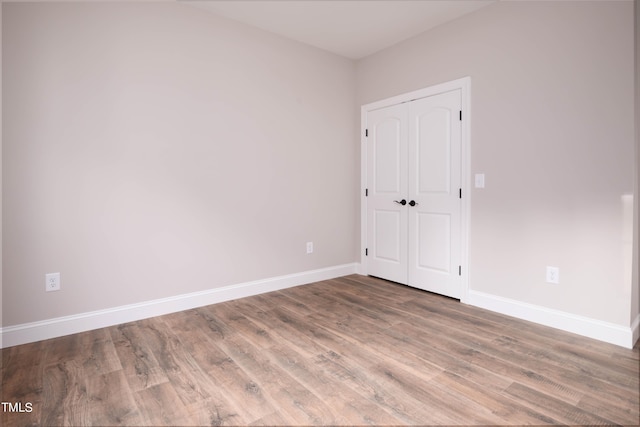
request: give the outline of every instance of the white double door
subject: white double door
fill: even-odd
[[[368,274],[455,298],[461,297],[461,128],[461,91],[459,89],[367,112],[367,124],[367,270]]]

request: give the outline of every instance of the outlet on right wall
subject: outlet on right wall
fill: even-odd
[[[480,171],[486,174],[488,184],[482,189],[471,189],[469,249],[469,288],[472,293],[567,315],[629,330],[638,313],[637,265],[637,244],[633,254],[634,193],[638,192],[636,175],[634,81],[634,1],[603,2],[498,2],[359,61],[357,65],[358,101],[360,105],[465,76],[471,76],[471,176]],[[556,286],[545,282],[545,267],[558,266],[562,279]]]

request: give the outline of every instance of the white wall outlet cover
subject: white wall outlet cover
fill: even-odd
[[[485,177],[484,173],[479,173],[475,174],[475,187],[478,188],[484,188],[485,186]]]
[[[50,273],[45,275],[45,289],[47,292],[60,290],[61,284],[60,277],[60,273]]]
[[[546,282],[549,283],[555,284],[559,284],[559,268],[557,267],[547,266],[546,271]]]
[[[313,242],[307,242],[306,245],[306,253],[309,254],[313,253]]]

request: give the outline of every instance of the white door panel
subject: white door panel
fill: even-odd
[[[374,213],[374,223],[375,239],[372,256],[376,259],[396,263],[401,263],[401,237],[403,234],[402,227],[406,226],[406,222],[402,219],[402,213],[398,211],[394,211],[378,209]]]
[[[449,296],[459,298],[461,293],[461,281],[459,273],[459,266],[461,262],[461,204],[459,193],[461,186],[461,123],[459,117],[461,106],[461,90],[456,90],[413,101],[409,105],[410,128],[408,133],[409,143],[408,197],[416,202],[415,206],[410,208],[408,223],[409,258],[408,265],[408,285]]]
[[[417,213],[417,237],[420,244],[417,244],[416,269],[448,274],[451,272],[451,247],[450,243],[451,235],[451,216],[447,214]]]
[[[424,111],[418,111],[419,115],[415,116],[415,123],[416,165],[416,189],[418,193],[449,193],[451,188],[451,113],[449,109],[433,107]],[[433,104],[433,100],[428,99],[428,103]]]
[[[405,172],[401,170],[401,156],[405,153],[406,147],[402,141],[400,136],[404,137],[401,119],[392,116],[388,117],[382,117],[381,121],[372,128],[373,145],[373,154],[374,166],[373,168],[374,176],[372,189],[377,195],[390,194],[398,195],[401,191],[401,185],[403,180],[400,175]]]
[[[407,188],[407,124],[406,109],[401,106],[395,106],[368,113],[367,119],[369,132],[367,148],[367,179],[369,183],[367,203],[368,247],[368,274],[403,283],[407,282],[407,207],[396,202],[406,198]]]

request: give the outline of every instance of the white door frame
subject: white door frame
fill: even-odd
[[[462,285],[460,301],[465,303],[468,299],[469,283],[468,242],[469,238],[470,200],[470,120],[471,116],[470,105],[470,91],[471,81],[470,77],[465,77],[433,86],[363,105],[361,109],[361,249],[360,272],[365,275],[367,274],[367,257],[364,249],[368,247],[367,236],[367,198],[365,192],[367,188],[367,138],[365,133],[367,128],[367,114],[371,111],[458,89],[461,89],[462,105],[461,165],[461,183],[462,189],[461,212],[461,247]]]

